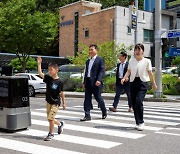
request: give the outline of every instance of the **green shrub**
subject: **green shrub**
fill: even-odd
[[[180,93],[180,91],[178,91],[178,84],[180,84],[179,80],[178,82],[178,78],[177,76],[169,75],[165,74],[167,75],[163,75],[162,79],[163,87],[163,94],[167,95],[165,94],[172,95],[179,95]]]
[[[9,65],[13,67],[13,69],[19,71],[17,72],[22,72],[23,71],[23,67],[19,59],[19,58],[16,58],[12,60],[11,61]],[[26,64],[26,65],[25,69],[26,67],[26,70],[37,70],[37,63],[35,59],[31,57],[30,56]],[[23,61],[23,58],[21,58],[20,57],[21,61]]]
[[[164,95],[180,95],[180,81],[178,81],[178,77],[170,74],[164,74],[162,77],[162,86],[163,90],[162,90]],[[147,93],[150,94],[154,94],[154,90],[151,88],[149,88]],[[149,83],[149,87],[153,86],[151,85],[153,84]]]
[[[112,77],[105,77],[103,81],[104,85],[103,92],[108,93],[116,92],[115,91],[115,87],[116,77],[114,76],[110,76]]]
[[[164,76],[163,74],[162,80],[163,94],[166,95],[180,95],[180,81],[179,81],[177,76],[174,76],[169,74],[165,74]],[[104,93],[115,93],[116,83],[116,76],[111,76],[113,77],[108,76],[110,77],[105,77],[103,80],[104,85],[103,90]],[[70,84],[71,86],[71,90],[78,92],[82,92],[85,90],[82,87],[82,79],[69,79],[66,83]],[[148,94],[154,94],[154,90],[152,89],[152,85],[150,81],[148,84]]]

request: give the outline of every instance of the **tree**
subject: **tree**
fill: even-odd
[[[37,63],[35,59],[31,57],[30,57],[27,62],[26,67],[25,69],[28,70],[36,70],[37,68]],[[16,58],[12,60],[11,61],[9,65],[13,67],[13,69],[19,71],[17,72],[22,72],[22,66],[18,58]]]
[[[80,0],[36,0],[36,11],[45,12],[50,12],[54,14],[58,19],[59,17],[59,7],[75,2]],[[58,23],[56,27],[57,29],[56,37],[52,41],[49,47],[47,48],[41,48],[37,49],[38,54],[42,54],[54,56],[59,56],[59,52],[56,51],[59,51],[59,26]]]
[[[58,17],[53,14],[54,13],[44,12],[40,12],[35,10],[36,6],[36,0],[9,0],[8,2],[4,3],[0,3],[1,7],[0,8],[0,16],[1,14],[0,23],[0,51],[12,52],[16,54],[22,66],[22,70],[24,73],[26,66],[26,64],[29,58],[29,55],[35,53],[37,48],[47,48],[56,35],[57,33],[57,29]]]
[[[105,64],[105,69],[108,70],[109,70],[116,66],[116,65],[118,61],[118,54],[122,51],[126,52],[132,50],[132,46],[128,47],[126,47],[123,43],[120,47],[114,42],[106,42],[100,45],[99,46],[98,55],[104,58]],[[89,48],[87,46],[83,45],[83,50],[80,52],[78,52],[76,57],[71,57],[70,59],[73,64],[80,66],[84,66],[86,61],[89,57]]]
[[[172,64],[177,66],[178,67],[177,71],[178,70],[177,72],[179,77],[180,75],[180,56],[177,56],[172,62]]]
[[[92,0],[90,1],[100,2],[101,3],[103,8],[106,8],[117,5],[127,7],[132,4],[131,3],[132,1],[136,1],[134,0]],[[144,2],[144,0],[140,0],[138,1],[139,5],[138,3],[139,7],[140,10],[141,8],[141,11],[144,7],[143,8]]]
[[[37,0],[37,10],[43,12],[49,11],[55,13],[59,13],[58,10],[59,12],[59,7],[65,6],[65,5],[79,1],[80,0]]]

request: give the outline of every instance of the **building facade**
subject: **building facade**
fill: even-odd
[[[157,0],[144,0],[144,10],[146,11],[153,12],[155,8],[155,1]],[[167,5],[166,4],[166,0],[161,0],[161,7],[162,9],[166,9]]]
[[[134,45],[134,29],[130,29],[130,17],[131,13],[129,8],[119,6],[115,6],[105,9],[101,9],[101,4],[99,3],[91,2],[82,0],[78,2],[73,3],[60,8],[60,25],[59,34],[60,32],[59,39],[59,55],[67,57],[68,56],[74,56],[77,52],[81,50],[80,43],[88,46],[93,43],[101,44],[105,42],[111,41],[115,41],[119,45],[124,44],[127,46]],[[138,10],[137,30],[138,38],[137,43],[143,43],[145,47],[145,57],[152,57],[154,52],[153,48],[154,44],[154,13],[145,11]],[[171,21],[175,17],[166,13],[162,15],[162,27],[165,29],[171,29],[172,25]],[[134,54],[133,53],[128,54]]]

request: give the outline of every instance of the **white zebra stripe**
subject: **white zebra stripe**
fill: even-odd
[[[60,118],[62,118],[67,120],[71,120],[78,121],[81,119],[79,117],[71,116],[63,115],[63,113],[72,114],[78,115],[82,115],[83,117],[84,113],[79,112],[67,111],[60,111],[60,116],[59,114]],[[134,129],[134,125],[133,124],[129,124],[117,122],[108,121],[107,124],[105,120],[104,123],[107,125],[112,125],[113,122],[114,126],[127,127],[133,127]],[[163,129],[159,127],[144,126],[146,127],[143,129],[147,130],[151,130],[156,131]],[[117,118],[123,120],[128,119],[125,117],[116,117],[108,116],[108,118],[115,119]],[[93,120],[88,122],[93,123],[97,123],[101,121],[97,121]],[[98,117],[96,118],[100,117],[96,114],[92,114],[93,116],[94,117]],[[33,111],[33,115],[39,115],[38,113],[34,112]],[[134,118],[131,118],[131,121],[134,121]],[[101,120],[102,124],[103,124],[103,123]],[[44,110],[46,109],[41,109]]]
[[[145,134],[133,133],[122,131],[118,130],[120,131],[110,130],[98,128],[93,128],[85,126],[79,126],[70,124],[66,124],[65,126],[65,130],[66,129],[77,131],[89,133],[96,134],[106,135],[108,136],[121,137],[133,139],[137,139],[145,136]],[[44,126],[49,126],[48,122],[39,120],[32,119],[32,124]]]
[[[158,134],[169,135],[176,136],[180,136],[180,134],[173,133],[163,132],[154,132]]]
[[[108,141],[95,139],[82,137],[70,135],[62,134],[61,135],[55,134],[54,138],[52,139],[55,140],[71,143],[79,144],[83,145],[96,147],[101,148],[107,149],[112,148],[121,144],[123,143],[120,143]],[[47,133],[46,131],[42,131],[33,129],[28,129],[30,130],[18,132],[18,134],[20,134],[32,136],[43,137],[41,138],[46,137]]]
[[[35,144],[31,143],[24,142],[10,139],[2,138],[0,138],[0,147],[3,148],[9,149],[11,150],[15,150],[21,152],[35,154],[51,154],[49,153],[58,154],[82,154],[84,153],[77,152],[66,150],[56,148],[40,145]]]

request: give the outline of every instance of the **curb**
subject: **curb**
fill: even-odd
[[[180,103],[180,100],[178,99],[161,98],[160,98],[148,97],[150,98],[145,98],[144,101],[151,102],[175,102],[179,103],[178,102]],[[84,98],[84,93],[80,94],[75,94],[71,93],[70,95],[69,91],[67,94],[65,91],[65,97],[70,98]],[[114,98],[114,96],[105,96],[105,94],[102,94],[103,99],[109,100],[113,100]],[[37,94],[36,97],[45,97],[45,95],[43,94]],[[121,100],[127,100],[127,97],[121,96]]]
[[[180,100],[175,99],[161,98],[156,98],[150,97],[152,98],[145,98],[144,101],[151,102],[180,102]],[[69,98],[84,98],[84,95],[72,94],[66,94],[65,96]],[[114,98],[114,96],[106,96],[102,95],[103,99],[109,100],[113,100]],[[123,100],[127,100],[127,97],[120,96],[122,97],[119,99]]]

